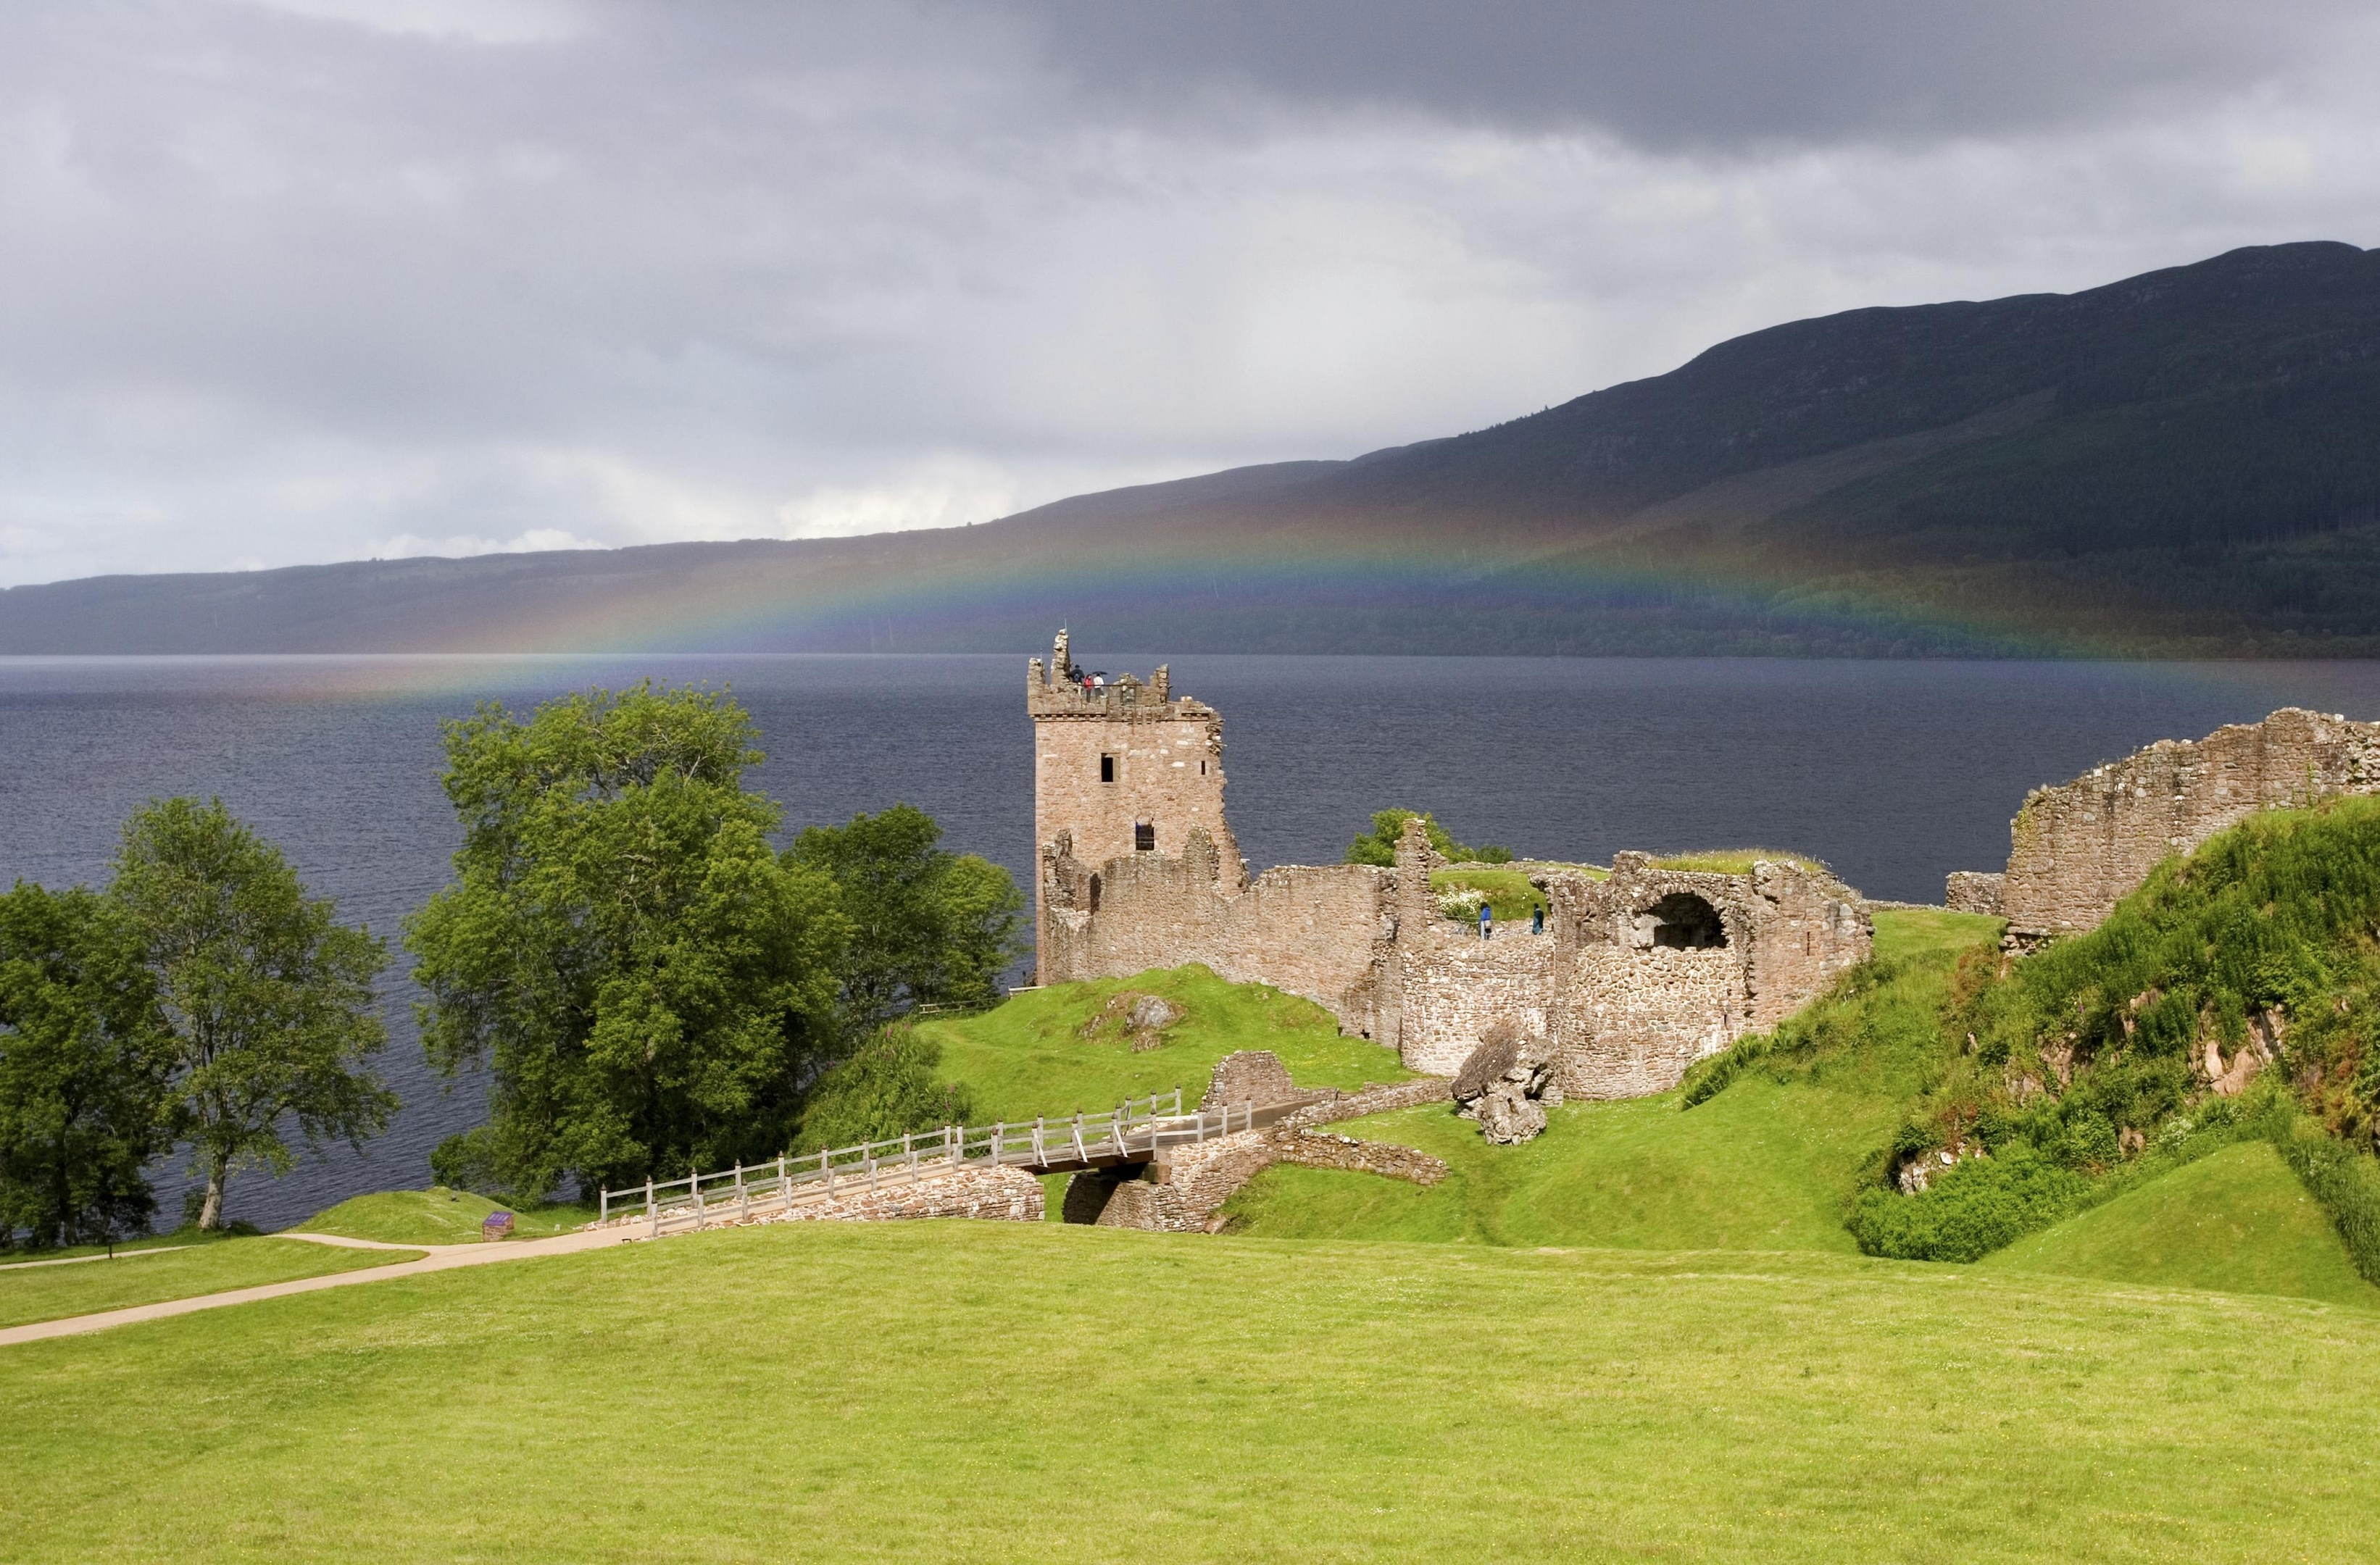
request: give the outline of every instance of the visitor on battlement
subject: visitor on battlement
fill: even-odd
[[[1490,939],[1492,935],[1492,910],[1488,902],[1483,901],[1479,910],[1479,936],[1484,940]]]
[[[1545,910],[1542,905],[1533,906],[1531,917],[1531,934],[1536,935],[1543,935]]]

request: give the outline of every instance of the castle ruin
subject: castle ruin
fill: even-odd
[[[1030,660],[1027,694],[1036,743],[1038,981],[1046,984],[1120,976],[1196,962],[1234,982],[1262,982],[1325,1005],[1347,1033],[1377,1040],[1415,1071],[1451,1076],[1497,1022],[1551,1044],[1561,1092],[1581,1098],[1625,1098],[1674,1087],[1691,1063],[1782,1020],[1871,953],[1872,926],[1860,896],[1827,873],[1796,864],[1760,862],[1744,875],[1665,868],[1645,853],[1618,854],[1609,873],[1575,866],[1526,867],[1551,906],[1543,934],[1507,929],[1489,940],[1441,913],[1429,874],[1444,866],[1417,821],[1408,823],[1392,866],[1279,867],[1250,880],[1224,817],[1221,714],[1172,692],[1167,669],[1099,685],[1080,678],[1062,631],[1049,661]]]
[[[2008,920],[2010,948],[2027,950],[2051,938],[2093,929],[2168,856],[2188,852],[2263,808],[2303,807],[2338,795],[2380,793],[2380,725],[2287,707],[2255,723],[2227,725],[2200,741],[2162,740],[2064,784],[2034,789],[2011,822],[2011,852],[2004,875],[1953,874],[1945,898],[1953,908],[1998,914]]]

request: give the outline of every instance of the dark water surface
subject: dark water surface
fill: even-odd
[[[1816,854],[1872,897],[1936,902],[1947,870],[2000,867],[2010,817],[2030,786],[2064,780],[2158,737],[2192,737],[2291,703],[2366,719],[2380,716],[2380,663],[2119,663],[1195,657],[1173,659],[1174,687],[1224,711],[1232,821],[1252,867],[1335,861],[1372,808],[1433,807],[1458,837],[1542,856],[1603,861],[1615,850],[1761,844]],[[385,936],[442,883],[458,832],[439,787],[440,722],[489,698],[521,709],[552,694],[640,678],[728,683],[759,722],[770,758],[755,781],[785,805],[789,830],[906,800],[936,815],[953,846],[1000,861],[1029,886],[1032,753],[1018,657],[0,659],[0,875],[55,885],[103,881],[125,813],[153,795],[214,795],[285,850],[311,888]],[[419,1059],[401,952],[388,986],[391,1044],[381,1067],[407,1101],[392,1131],[358,1156],[342,1146],[277,1182],[254,1174],[234,1181],[232,1213],[273,1228],[359,1191],[424,1184],[430,1147],[485,1115],[482,1082],[442,1083]],[[1146,673],[1159,657],[1090,649],[1099,667]],[[161,1192],[168,1219],[180,1208],[179,1167]]]

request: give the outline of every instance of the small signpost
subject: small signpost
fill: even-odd
[[[509,1211],[498,1210],[489,1214],[482,1221],[482,1239],[488,1241],[500,1240],[510,1236],[514,1224],[514,1215]]]

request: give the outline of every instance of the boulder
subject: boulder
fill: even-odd
[[[1493,1025],[1456,1074],[1452,1094],[1462,1116],[1480,1121],[1484,1137],[1494,1144],[1512,1144],[1530,1140],[1546,1127],[1545,1106],[1560,1104],[1562,1095],[1555,1082],[1552,1048],[1547,1040],[1526,1037],[1509,1021]]]
[[[1524,1083],[1500,1081],[1492,1085],[1478,1099],[1475,1110],[1485,1140],[1492,1144],[1510,1145],[1531,1141],[1547,1127],[1548,1120],[1540,1101],[1528,1096]]]

